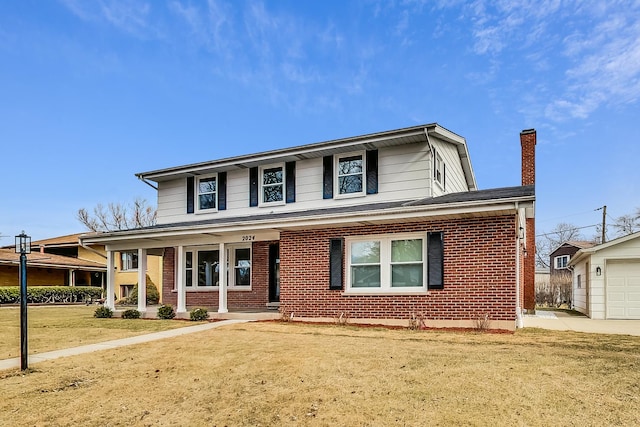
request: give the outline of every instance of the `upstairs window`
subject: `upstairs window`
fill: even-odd
[[[285,177],[283,165],[277,165],[279,166],[263,167],[261,175],[261,204],[277,204],[284,203],[284,187]]]
[[[120,253],[121,261],[121,271],[129,271],[138,269],[138,255],[137,251],[126,251]]]
[[[555,261],[554,266],[555,269],[565,269],[567,268],[570,257],[569,255],[561,255],[563,256],[559,256],[555,257]]]
[[[364,194],[364,173],[365,167],[362,153],[358,154],[355,154],[336,157],[336,175],[337,195],[353,195]]]
[[[216,210],[217,192],[217,176],[206,177],[198,178],[197,183],[197,196],[198,204],[197,206],[199,211]]]

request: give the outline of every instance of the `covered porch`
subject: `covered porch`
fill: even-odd
[[[277,318],[279,301],[279,231],[271,229],[221,231],[209,229],[190,230],[140,230],[108,236],[104,235],[91,235],[80,237],[84,244],[98,242],[105,245],[107,260],[107,296],[104,304],[118,313],[120,307],[115,305],[115,277],[117,252],[134,251],[137,255],[137,309],[147,318],[156,317],[155,307],[147,305],[146,285],[147,255],[163,256],[162,303],[174,306],[178,318],[189,318],[189,310],[196,307],[208,308],[211,319],[225,319],[254,317],[270,319]]]

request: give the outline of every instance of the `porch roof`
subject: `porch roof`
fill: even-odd
[[[285,212],[163,224],[131,230],[86,234],[80,237],[82,244],[106,244],[121,243],[141,239],[149,239],[160,240],[164,238],[197,234],[232,232],[236,233],[248,230],[277,230],[314,228],[325,227],[329,225],[348,225],[416,221],[426,218],[489,216],[514,213],[516,203],[532,203],[535,199],[535,186],[519,186],[449,194],[438,197],[415,200],[388,202],[299,211]]]

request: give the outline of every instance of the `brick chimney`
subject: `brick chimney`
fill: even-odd
[[[525,129],[520,134],[520,138],[522,150],[522,185],[535,185],[535,156],[536,134],[536,129]]]
[[[523,308],[528,312],[535,312],[535,217],[526,218],[526,238],[527,246],[524,250],[526,255],[523,264]],[[520,136],[522,156],[522,186],[535,185],[535,161],[536,129],[526,129],[521,132]]]

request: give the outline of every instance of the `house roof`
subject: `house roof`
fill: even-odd
[[[579,249],[583,249],[590,248],[596,245],[594,242],[590,241],[585,241],[573,240],[571,241],[567,241],[563,243],[560,245],[549,254],[551,256],[559,250],[564,247],[571,246],[579,250]]]
[[[640,232],[636,232],[601,244],[579,250],[570,261],[568,265],[574,265],[583,258],[597,252],[628,241],[640,238]]]
[[[33,252],[27,254],[28,267],[36,267],[62,269],[77,269],[93,271],[106,271],[106,265],[101,263],[47,253]],[[20,254],[15,252],[15,250],[5,249],[0,249],[0,265],[18,265],[20,261]]]
[[[428,217],[442,217],[463,215],[467,216],[505,213],[514,211],[514,202],[532,202],[535,198],[535,186],[519,186],[448,194],[444,196],[414,200],[387,202],[300,211],[295,211],[204,220],[163,224],[132,230],[87,234],[80,238],[85,244],[123,241],[138,238],[158,238],[171,233],[182,235],[195,232],[208,233],[218,233],[224,231],[237,231],[245,229],[282,229],[307,228],[329,224],[367,224],[379,221],[403,221],[420,219]]]
[[[150,181],[159,182],[192,176],[211,174],[226,171],[250,168],[272,162],[282,162],[302,160],[358,150],[367,150],[378,149],[391,146],[422,142],[430,143],[430,137],[438,138],[453,144],[457,147],[468,188],[472,191],[476,191],[477,186],[466,143],[464,138],[442,127],[436,123],[428,124],[394,130],[351,137],[246,155],[232,157],[144,172],[136,173],[137,177],[146,182]]]
[[[34,241],[30,242],[32,247],[36,246],[59,247],[70,247],[79,245],[79,237],[84,233],[78,233],[72,234]]]

